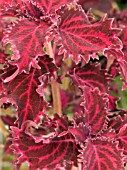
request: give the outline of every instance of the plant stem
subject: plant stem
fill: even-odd
[[[53,113],[58,113],[56,114],[62,115],[62,111],[61,100],[60,91],[58,82],[56,81],[56,77],[54,78],[55,77],[51,77],[51,86],[53,101]],[[54,54],[52,49],[51,42],[47,42],[46,48],[47,52],[51,59],[52,57],[54,60]]]
[[[56,80],[52,77],[51,80],[51,85],[53,100],[53,111],[54,113],[58,113],[59,115],[63,115],[62,114],[61,99],[59,85]]]

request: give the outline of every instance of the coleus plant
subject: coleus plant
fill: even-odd
[[[112,18],[105,16],[98,20],[94,16],[89,10],[85,12],[85,5],[89,1],[63,0],[10,0],[5,2],[1,0],[0,9],[1,7],[0,18],[0,37],[1,41],[0,48],[0,101],[1,109],[6,110],[11,107],[15,107],[15,113],[12,115],[0,115],[3,122],[10,130],[6,144],[4,154],[9,153],[14,155],[14,169],[20,169],[22,163],[27,162],[30,170],[69,170],[75,168],[83,170],[124,170],[127,160],[127,111],[123,109],[118,108],[117,103],[118,99],[111,94],[115,90],[112,85],[113,79],[119,75],[122,75],[123,89],[127,89],[127,61],[126,57],[127,25],[123,18],[126,20],[125,11],[121,15],[121,19],[117,13],[111,14],[116,18],[114,23]],[[92,3],[101,3],[93,0]],[[9,47],[11,52],[7,52]]]

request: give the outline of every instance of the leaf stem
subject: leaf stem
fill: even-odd
[[[54,79],[54,77],[51,77],[51,86],[53,101],[53,113],[58,113],[56,114],[62,115],[62,111],[61,100],[60,91],[58,82],[56,80],[56,74]],[[54,60],[54,55],[52,47],[51,42],[47,42],[46,47],[47,52],[51,59],[52,57]]]

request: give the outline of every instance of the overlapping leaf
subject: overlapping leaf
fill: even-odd
[[[123,125],[127,123],[127,111],[122,110],[122,112],[121,110],[118,114],[111,116],[109,116],[108,126],[110,129],[110,127],[115,130],[116,133],[119,133],[120,129],[124,126]]]
[[[7,116],[0,116],[1,119],[4,123],[5,124],[9,126],[10,128],[10,126],[14,126],[14,121],[15,123],[16,119],[15,117]]]
[[[66,55],[66,57],[69,57],[69,55],[72,55],[75,62],[78,63],[80,59],[80,55],[87,63],[89,60],[89,56],[96,53],[100,52],[104,53],[105,49],[116,48],[120,48],[121,50],[121,42],[116,36],[120,31],[117,29],[112,28],[112,19],[108,19],[104,18],[99,22],[92,24],[88,21],[88,17],[87,16],[82,9],[79,8],[75,10],[74,8],[68,9],[69,8],[64,8],[59,15],[61,16],[59,27],[59,36],[61,40],[61,45],[62,45],[61,49],[60,53],[61,52],[65,51]],[[96,56],[92,57],[95,58],[95,57]]]
[[[127,49],[126,51],[127,47],[127,27],[124,28],[126,29],[124,29],[120,38],[121,38],[123,45],[124,58],[127,62]]]
[[[3,83],[1,77],[0,79],[0,99],[4,96],[4,91],[5,91],[3,87]],[[0,76],[3,72],[4,71],[0,69]],[[0,102],[1,102],[2,101],[0,101]]]
[[[122,154],[120,150],[118,150],[117,144],[112,142],[113,141],[108,141],[104,140],[97,138],[99,139],[93,140],[91,140],[89,139],[86,144],[85,148],[83,152],[82,158],[84,165],[83,170],[96,170],[94,169],[101,170],[114,170],[118,169],[120,170],[124,170],[123,159]]]
[[[113,97],[115,96],[108,95],[108,107],[109,111],[117,111],[118,110],[117,105],[117,101],[120,99],[117,97]]]
[[[81,106],[84,106],[86,111],[85,112],[85,120],[87,124],[91,127],[91,132],[92,134],[96,134],[103,129],[103,127],[105,123],[107,114],[108,114],[106,108],[106,101],[107,101],[102,94],[100,94],[99,90],[95,88],[95,89],[84,88],[83,96],[81,97],[83,97],[85,102],[81,104],[83,105]]]
[[[109,0],[88,0],[90,1],[84,0],[79,0],[78,2],[81,6],[82,4],[83,9],[85,10],[89,10],[91,8],[94,10],[96,10],[106,13],[110,12],[112,8],[112,2]]]
[[[127,125],[125,124],[123,124],[123,126],[120,130],[117,136],[116,137],[116,138],[119,142],[119,147],[122,149],[124,149],[124,154],[126,154],[127,156]]]
[[[40,19],[40,17],[44,16],[43,12],[39,9],[37,5],[36,5],[30,1],[26,1],[25,3],[24,1],[24,11],[28,17],[31,17],[36,19]]]
[[[38,143],[35,143],[35,142],[31,135],[25,133],[27,126],[28,122],[24,124],[21,129],[15,128],[17,127],[12,127],[12,132],[13,140],[12,138],[13,145],[12,149],[13,148],[17,157],[16,162],[16,164],[26,161],[29,163],[29,168],[32,169],[40,169],[47,168],[50,170],[55,168],[57,164],[64,166],[64,161],[68,162],[66,163],[71,163],[71,161],[72,161],[76,163],[77,148],[74,139],[71,134],[67,134],[61,137],[55,137],[48,143],[43,143],[42,141]],[[63,126],[62,124],[64,131],[64,123]]]
[[[39,142],[43,141],[43,143],[50,143],[53,138],[56,137],[60,137],[65,136],[68,132],[68,126],[71,125],[71,121],[69,121],[67,116],[61,116],[61,118],[58,114],[54,114],[54,117],[52,119],[48,117],[48,116],[43,113],[42,112],[43,117],[43,121],[41,122],[40,126],[36,127],[38,126],[32,122],[28,122],[28,127],[31,126],[36,128],[36,130],[32,131],[31,132],[29,128],[26,129],[26,132],[29,136],[29,134],[34,138],[35,142],[35,143],[39,143]]]
[[[0,93],[3,91],[2,82],[0,79]]]
[[[17,4],[13,6],[9,4],[5,4],[2,10],[1,11],[1,15],[3,18],[6,17],[13,17],[13,20],[20,16],[24,16],[22,13],[21,9],[19,5],[20,4]]]
[[[28,72],[33,62],[33,59],[40,55],[44,55],[43,46],[45,40],[46,32],[49,26],[46,22],[43,21],[40,23],[34,21],[30,21],[26,19],[21,19],[21,20],[14,24],[8,33],[8,34],[5,38],[5,42],[7,43],[11,43],[12,45],[12,49],[14,53],[14,54],[11,59],[15,61],[10,64],[16,65],[18,66],[19,72],[26,71],[24,72]]]
[[[74,126],[76,127],[69,127],[69,130],[74,137],[75,137],[77,142],[80,143],[84,143],[87,138],[90,137],[90,130],[87,126],[82,123],[84,122],[80,123],[77,125]]]
[[[43,10],[45,14],[51,14],[55,13],[55,11],[61,7],[63,5],[68,4],[74,2],[74,0],[56,0],[58,1],[54,0],[49,0],[51,1],[43,0],[36,0],[36,1],[38,5],[42,10],[42,12]]]
[[[35,120],[36,117],[39,111],[43,109],[44,103],[43,98],[41,98],[39,94],[36,92],[36,88],[37,90],[39,84],[38,75],[37,71],[33,69],[30,73],[29,75],[23,73],[19,75],[13,80],[6,84],[3,85],[10,91],[10,95],[8,97],[12,98],[16,101],[18,108],[18,117],[19,125],[21,125],[24,121],[29,120]]]
[[[127,112],[123,110],[121,111],[117,114],[111,115],[109,117],[109,121],[107,123],[107,127],[103,132],[101,135],[105,137],[111,138],[114,141],[118,141],[119,143],[118,142],[118,147],[119,149],[123,149],[123,152],[126,156],[127,154],[127,126],[126,128],[127,120]]]
[[[4,155],[11,154],[9,155],[13,155],[13,150],[9,147],[12,145],[12,141],[8,140],[7,139],[4,149]],[[8,137],[13,137],[11,135]]]
[[[125,155],[127,155],[127,128],[126,124],[122,123],[125,121],[122,122],[121,120],[121,128],[119,125],[120,130],[119,128],[119,133],[116,129],[116,133],[114,129],[112,129],[112,127],[105,130],[102,134],[102,136],[109,138],[110,138],[114,141],[118,141],[119,142],[118,147],[119,149],[123,149],[124,156]],[[120,120],[121,119],[117,120],[120,121]]]
[[[77,85],[81,87],[85,85],[85,83],[88,87],[89,86],[94,89],[94,88],[98,87],[101,92],[105,93],[107,90],[107,84],[106,77],[105,73],[106,73],[103,69],[102,71],[99,65],[91,64],[89,63],[82,67],[80,66],[76,66],[74,69],[74,73],[68,75],[72,75],[70,76],[73,77],[74,81]]]
[[[4,86],[10,93],[8,97],[14,99],[17,104],[18,108],[18,117],[19,125],[21,126],[22,123],[27,120],[36,120],[38,114],[43,108],[43,107],[45,104],[43,97],[40,97],[36,90],[40,84],[39,79],[39,77],[47,73],[52,75],[56,68],[52,62],[51,63],[52,59],[48,58],[48,56],[44,56],[46,57],[38,58],[40,59],[39,63],[40,69],[31,69],[30,73],[28,74],[22,73],[17,76],[13,79],[11,79],[12,75],[12,70],[7,71],[3,76],[4,80],[7,80],[6,78],[9,78],[6,76],[11,76],[9,77],[10,81],[8,83],[4,83]],[[43,92],[42,91],[41,96],[43,95]],[[10,73],[11,71],[11,75]],[[6,82],[8,81],[4,81]]]

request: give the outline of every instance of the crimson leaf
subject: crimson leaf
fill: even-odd
[[[127,154],[127,125],[125,124],[123,124],[123,126],[120,130],[117,136],[116,137],[119,142],[119,145],[121,149],[124,149],[124,154]]]
[[[98,65],[89,63],[84,66],[82,68],[81,66],[77,66],[74,68],[74,72],[71,71],[71,76],[74,80],[74,81],[77,85],[81,87],[85,84],[88,86],[89,86],[94,89],[96,87],[98,87],[100,91],[105,93],[107,90],[107,84],[106,77],[105,73],[107,73],[103,70],[101,70],[100,65]]]
[[[97,88],[93,89],[93,90],[88,88],[84,88],[83,94],[82,98],[83,97],[85,102],[81,103],[83,104],[81,105],[85,107],[85,119],[87,120],[85,120],[87,124],[91,127],[91,133],[94,134],[95,134],[102,130],[105,123],[107,114],[108,114],[106,108],[106,101],[108,101],[104,97]]]
[[[126,114],[127,116],[127,111],[121,110],[123,111],[118,112],[120,113],[112,116],[109,116],[108,127],[114,129],[116,133],[119,133],[120,129],[122,128],[124,124],[127,124],[127,118]]]
[[[28,73],[29,70],[34,61],[32,60],[35,58],[40,55],[44,55],[43,45],[45,40],[46,32],[49,26],[46,22],[43,21],[40,23],[34,21],[30,21],[27,19],[21,19],[10,28],[10,30],[6,36],[4,40],[7,43],[11,43],[12,45],[12,49],[14,53],[14,54],[11,59],[15,61],[10,64],[16,65],[18,66],[19,72],[20,72],[24,71]]]
[[[55,11],[61,7],[63,5],[68,4],[73,2],[75,0],[56,0],[58,1],[54,0],[49,0],[51,1],[43,0],[36,0],[37,5],[38,3],[38,8],[39,6],[41,10],[44,11],[45,14],[51,14],[55,13]]]
[[[35,120],[36,117],[39,111],[42,110],[44,103],[43,98],[41,98],[39,94],[36,91],[36,90],[38,87],[39,82],[37,72],[35,69],[32,69],[29,75],[23,73],[19,75],[13,80],[8,83],[4,84],[4,87],[10,91],[10,95],[8,97],[12,98],[16,101],[18,108],[18,117],[19,125],[21,126],[22,123],[27,120]]]
[[[107,49],[114,48],[121,48],[121,42],[116,36],[120,31],[121,30],[112,28],[112,19],[108,19],[104,18],[99,22],[92,24],[88,21],[88,17],[87,16],[81,8],[77,8],[76,11],[74,8],[68,9],[69,8],[64,8],[59,14],[61,18],[60,19],[59,29],[58,29],[61,46],[61,52],[65,51],[66,55],[66,59],[67,58],[71,55],[73,56],[73,59],[77,64],[80,60],[80,56],[87,62],[89,61],[89,57],[94,54],[100,52],[104,52],[106,48]],[[94,55],[93,58],[95,57]]]
[[[69,127],[69,130],[74,137],[75,137],[77,142],[81,143],[85,142],[85,140],[90,136],[89,132],[90,134],[90,129],[85,125],[82,123],[77,124],[79,125],[75,125],[75,127]]]
[[[89,139],[86,144],[85,149],[84,148],[82,158],[84,165],[83,170],[96,170],[94,169],[101,170],[114,170],[118,169],[120,170],[124,170],[123,162],[123,158],[120,150],[118,150],[117,145],[117,144],[112,142],[112,141],[103,140],[99,138],[98,138],[94,140]]]
[[[11,79],[11,75],[10,77],[10,79],[11,81],[7,83],[4,83],[4,88],[6,88],[10,93],[8,96],[8,98],[10,98],[14,99],[17,104],[18,108],[18,116],[19,126],[21,126],[21,124],[27,120],[36,120],[36,119],[38,116],[39,110],[40,112],[43,108],[43,107],[45,104],[43,97],[41,97],[43,95],[43,91],[41,95],[41,96],[37,93],[38,86],[40,85],[39,77],[45,74],[46,73],[50,73],[54,71],[55,71],[56,68],[52,62],[51,61],[53,60],[47,57],[49,56],[39,57],[39,61],[38,63],[40,67],[40,69],[31,69],[30,73],[28,74],[22,73],[17,76],[13,79]],[[5,82],[7,82],[7,75],[10,75],[9,71],[13,72],[11,71],[13,70],[8,70],[3,77]]]
[[[12,148],[14,149],[16,157],[17,157],[16,162],[17,165],[23,163],[21,162],[27,161],[30,169],[39,169],[48,168],[50,169],[48,170],[55,169],[56,165],[58,164],[62,166],[64,166],[64,161],[68,162],[66,163],[71,163],[70,161],[76,162],[77,148],[73,137],[69,134],[67,134],[61,137],[55,137],[48,143],[38,142],[40,143],[35,143],[35,142],[31,135],[29,135],[25,133],[25,129],[27,128],[27,123],[29,122],[27,122],[23,125],[22,125],[21,129],[15,128],[17,127],[12,127],[12,134],[13,138],[12,140],[13,144]]]
[[[26,1],[24,4],[25,8],[24,6],[24,11],[28,17],[31,17],[36,19],[40,19],[40,17],[44,16],[43,12],[37,7],[38,6],[34,4],[30,1]]]

